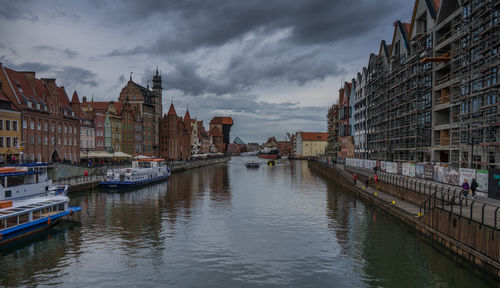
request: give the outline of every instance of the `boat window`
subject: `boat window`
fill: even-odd
[[[19,186],[20,185],[24,184],[24,177],[22,176],[9,176],[7,182],[7,187]]]
[[[2,188],[5,182],[5,178],[7,177],[0,177],[0,185]]]
[[[6,228],[9,228],[17,225],[17,216],[11,216],[13,217],[9,217],[4,220],[7,222]]]
[[[33,213],[33,220],[36,220],[42,218],[41,210],[39,210],[31,212]]]
[[[65,210],[64,206],[64,202],[63,204],[59,204],[57,207],[57,211],[59,211],[60,212]]]
[[[29,214],[23,214],[18,216],[19,218],[19,224],[23,224],[29,222]]]
[[[4,229],[7,227],[5,226],[6,220],[2,219],[1,221],[0,219],[0,230],[3,229]]]
[[[5,193],[4,198],[8,198],[12,197],[12,193],[11,190],[6,190]]]

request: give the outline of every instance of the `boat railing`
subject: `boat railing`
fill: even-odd
[[[53,181],[54,186],[55,185],[72,185],[86,183],[102,181],[105,179],[105,175],[92,175],[88,176],[84,176],[66,177]]]

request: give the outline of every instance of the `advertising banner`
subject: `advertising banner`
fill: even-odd
[[[425,164],[416,164],[416,177],[420,178],[424,178]]]
[[[386,165],[385,167],[386,162],[384,161],[380,161],[380,167],[382,172],[387,172],[386,169]]]
[[[476,180],[478,184],[478,186],[477,190],[485,192],[488,192],[488,170],[476,170]]]
[[[415,164],[409,163],[403,163],[402,166],[402,175],[411,177],[415,177],[416,173],[416,168]]]
[[[438,182],[443,182],[444,168],[446,167],[436,165],[435,167],[434,165],[434,180]]]
[[[434,168],[432,164],[425,164],[424,169],[424,178],[429,180],[433,180],[434,178]]]
[[[460,175],[459,170],[451,167],[445,167],[444,172],[443,178],[443,182],[448,184],[455,185],[461,185],[460,180]]]
[[[489,198],[500,199],[500,169],[493,168],[489,169],[488,195]]]
[[[459,185],[461,185],[464,181],[464,179],[467,179],[468,182],[470,186],[470,183],[473,181],[471,180],[476,178],[476,170],[474,169],[460,168],[459,170],[460,176]]]

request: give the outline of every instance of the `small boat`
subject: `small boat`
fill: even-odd
[[[37,233],[49,228],[57,223],[63,216],[72,215],[81,211],[81,207],[77,206],[69,206],[69,198],[66,196],[42,196],[29,198],[22,200],[8,201],[0,201],[0,245],[6,244],[27,236]]]
[[[259,158],[268,159],[274,159],[276,160],[281,158],[281,156],[279,154],[279,150],[276,148],[268,148],[266,147],[259,151],[257,155],[258,155]]]
[[[68,185],[56,185],[58,186],[53,186],[53,187],[49,189],[49,191],[52,196],[63,195],[67,195],[68,189],[69,188]]]
[[[276,161],[274,160],[268,160],[267,163],[267,165],[271,166],[275,166],[276,165]]]
[[[35,164],[24,164],[0,168],[0,201],[7,200],[16,200],[39,196],[46,196],[52,187],[52,180],[48,178],[47,173],[48,164],[42,163],[37,163]]]
[[[246,167],[249,168],[258,168],[260,167],[260,163],[255,161],[250,161],[246,163]]]
[[[99,183],[100,187],[111,188],[124,188],[143,185],[164,180],[170,176],[171,172],[164,159],[137,159],[132,161],[132,168],[112,169],[107,170],[105,181]]]

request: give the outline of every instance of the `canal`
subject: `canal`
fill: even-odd
[[[309,170],[307,162],[282,160],[276,167],[262,166],[257,169],[247,169],[244,165],[249,158],[234,157],[229,163],[192,170],[172,175],[170,181],[132,191],[119,193],[87,191],[71,195],[72,203],[82,206],[82,213],[73,220],[65,220],[47,232],[13,247],[4,248],[0,253],[0,286],[12,287],[25,286],[118,287],[157,286],[184,287],[497,287],[495,280],[473,271],[471,266],[459,263],[378,212],[339,188],[331,181]]]

